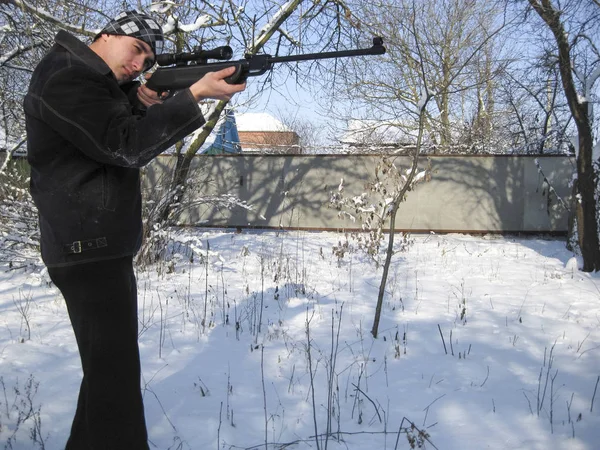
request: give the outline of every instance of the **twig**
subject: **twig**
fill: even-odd
[[[164,343],[165,335],[165,329],[164,331],[165,324],[165,320],[163,310],[163,305],[162,305],[160,292],[157,288],[157,293],[159,306],[160,310],[160,319],[159,342],[159,346],[158,353],[159,359],[162,359],[162,347]]]
[[[208,283],[209,273],[210,243],[207,238],[206,245],[206,262],[205,285],[205,290],[204,307],[202,324],[203,330],[204,334],[206,330],[207,311],[208,295]]]
[[[600,348],[600,345],[598,345],[591,348],[585,350],[579,354],[578,359],[581,358],[582,355],[592,350],[596,350],[596,349]]]
[[[568,401],[566,402],[568,415],[568,423],[570,423],[572,422],[571,413],[571,407],[574,396],[574,393],[572,393],[571,397],[570,402]]]
[[[486,376],[484,380],[480,386],[480,387],[484,387],[483,386],[487,381],[489,377],[489,364],[487,367],[487,372]]]
[[[551,348],[548,357],[548,363],[545,380],[544,387],[541,399],[539,397],[540,388],[543,369],[543,366],[540,372],[540,375],[538,383],[538,408],[537,412],[538,416],[543,406],[548,385],[548,381],[550,377],[550,373],[552,368],[554,356],[553,357],[553,352],[556,342],[555,342]],[[544,364],[546,358],[544,355]]]
[[[554,412],[553,414],[554,386],[554,381],[558,374],[558,369],[557,369],[554,376],[551,377],[551,382],[550,403],[550,418],[551,432],[553,435],[553,420]]]
[[[372,399],[361,390],[358,386],[353,383],[352,384],[355,388],[357,390],[361,393],[372,403],[374,407],[380,422],[381,424],[382,422],[382,420],[377,406]]]
[[[264,345],[261,345],[261,378],[263,394],[263,404],[264,416],[265,424],[264,439],[265,450],[269,449],[268,448],[268,424],[267,413],[266,392],[264,378]]]
[[[593,395],[592,398],[590,408],[590,412],[594,411],[593,410],[593,406],[595,397],[597,391],[598,385],[600,381],[600,375],[599,375],[596,381],[596,382]]]
[[[576,353],[579,353],[583,345],[589,336],[590,336],[591,332],[590,330],[586,336],[581,342],[582,343],[578,343],[578,347],[577,348]]]
[[[395,445],[394,450],[398,450],[398,444],[400,435],[402,432],[403,428],[402,428],[404,421],[407,421],[410,425],[412,429],[416,430],[419,434],[419,436],[426,440],[435,450],[439,450],[430,440],[427,433],[421,430],[411,421],[405,417],[403,417],[398,431]],[[405,431],[408,435],[408,428],[404,428]]]
[[[309,444],[316,438],[323,438],[323,435],[313,435],[315,436],[310,436],[306,439],[298,439],[294,441],[279,443],[272,442],[268,444],[273,448],[282,449],[294,446],[296,446],[301,443],[305,443]],[[392,434],[392,432],[384,431],[375,431],[371,432],[367,431],[363,431],[349,432],[339,431],[339,434],[351,436],[354,435],[383,435]],[[246,447],[242,447],[234,445],[228,445],[228,449],[253,450],[257,450],[265,446],[263,443]],[[422,437],[436,450],[440,450],[425,436],[425,433],[420,430],[414,425],[414,429],[422,433]],[[398,432],[393,432],[393,434],[399,435],[403,430],[401,426]],[[406,420],[413,425],[407,418],[402,419]]]
[[[223,402],[220,403],[219,419],[219,423],[217,433],[217,450],[219,450],[220,434],[221,427],[222,421],[222,412]]]
[[[261,271],[261,291],[260,310],[259,315],[258,332],[256,335],[256,343],[258,340],[258,334],[260,334],[262,329],[262,318],[264,306],[264,271],[265,267],[264,258],[263,256],[260,257]]]
[[[438,327],[439,331],[443,344],[445,352],[445,354],[448,354],[444,338],[440,325],[438,323]]]
[[[307,354],[309,366],[309,371],[310,381],[312,400],[313,414],[313,418],[315,433],[315,439],[317,450],[320,450],[320,446],[318,438],[318,429],[316,415],[316,405],[315,398],[314,379],[315,373],[313,372],[312,363],[311,347],[310,332],[310,322],[313,316],[315,311],[309,320],[308,315],[308,307],[307,309],[306,329],[307,341]]]
[[[170,419],[158,396],[157,395],[153,390],[149,388],[147,384],[146,384],[144,388],[144,391],[150,392],[155,398],[161,409],[166,419],[175,433],[179,432],[173,423]]]
[[[335,370],[339,345],[339,339],[342,315],[344,303],[341,303],[338,322],[337,332],[334,337],[334,312],[332,309],[331,336],[331,346],[330,365],[328,385],[327,412],[327,423],[325,443],[325,450],[327,449],[329,436],[332,431],[332,425],[331,421],[332,411],[334,409],[333,402],[334,398],[333,390],[334,384]]]
[[[533,416],[533,411],[532,409],[531,402],[527,396],[525,392],[522,392],[527,401],[528,402],[530,411]]]
[[[447,394],[442,394],[442,395],[438,397],[433,401],[425,408],[424,407],[423,411],[426,411],[425,418],[424,416],[423,426],[425,426],[426,421],[428,414],[429,408],[436,402],[440,399],[444,397]]]

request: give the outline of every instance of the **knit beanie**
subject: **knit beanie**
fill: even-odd
[[[98,36],[103,34],[129,36],[143,41],[149,45],[155,55],[162,53],[164,39],[162,29],[154,19],[147,15],[134,10],[122,12],[107,24],[98,34]]]

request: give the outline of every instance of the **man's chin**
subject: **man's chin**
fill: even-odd
[[[133,81],[136,77],[123,70],[118,74],[115,73],[115,78],[116,78],[119,85],[121,85]]]
[[[116,79],[119,85],[122,85],[130,82],[134,80],[134,78],[127,76],[122,76]]]

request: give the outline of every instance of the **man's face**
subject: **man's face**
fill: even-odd
[[[136,78],[144,71],[150,68],[154,60],[154,55],[150,46],[145,42],[129,36],[109,35],[104,35],[99,39],[105,39],[104,53],[103,58],[114,74],[120,85]]]

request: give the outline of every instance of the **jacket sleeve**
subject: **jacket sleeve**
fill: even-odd
[[[48,80],[43,88],[40,100],[41,116],[44,121],[89,157],[103,163],[127,167],[142,167],[163,151],[202,125],[204,120],[199,108],[189,89],[181,91],[161,104],[147,108],[145,115],[136,114],[127,96],[119,87],[115,80],[82,66],[71,66],[56,73]]]
[[[140,86],[140,82],[134,81],[120,86],[121,90],[125,93],[128,98],[130,103],[133,107],[133,113],[142,116],[146,114],[147,108],[144,104],[141,103],[137,97],[137,92]]]

